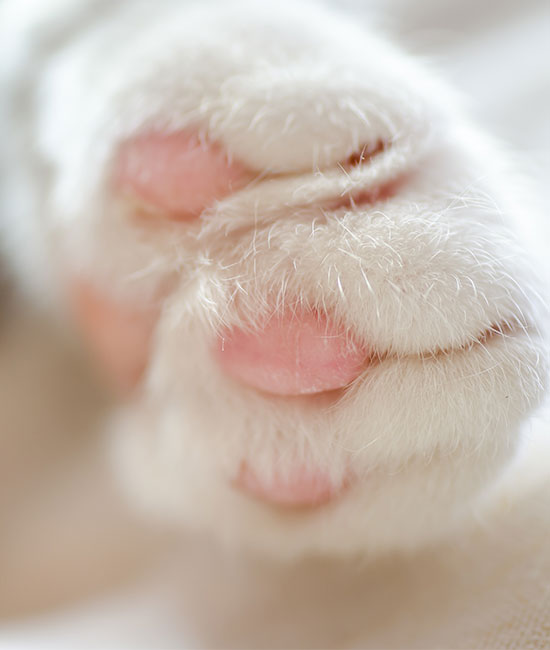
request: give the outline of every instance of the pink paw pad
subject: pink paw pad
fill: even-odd
[[[74,316],[98,364],[102,367],[115,390],[122,396],[131,394],[140,382],[149,360],[151,338],[159,313],[158,308],[124,303],[95,288],[90,282],[82,278],[73,278],[68,289],[68,295]]]
[[[365,347],[353,341],[344,329],[333,323],[324,315],[310,310],[298,314],[288,313],[267,319],[252,331],[236,328],[224,330],[217,341],[214,354],[222,369],[229,375],[249,386],[272,394],[288,396],[314,394],[341,388],[346,386],[359,376],[369,362],[369,354]]]
[[[300,508],[320,506],[331,501],[345,489],[346,485],[336,485],[327,474],[319,470],[299,466],[295,468],[287,475],[276,474],[268,478],[255,471],[244,461],[234,482],[234,486],[255,498],[277,506]]]
[[[183,131],[169,133],[153,132],[135,137],[122,143],[116,156],[114,170],[114,182],[117,190],[138,200],[169,218],[179,221],[188,221],[198,217],[203,211],[219,200],[231,194],[251,181],[255,175],[238,161],[230,159],[225,151],[219,144],[202,139],[193,131]]]

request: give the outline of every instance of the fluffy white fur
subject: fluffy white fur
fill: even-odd
[[[518,181],[493,143],[468,123],[458,97],[428,71],[365,26],[315,3],[73,2],[4,4],[0,22],[9,53],[0,72],[10,91],[2,107],[4,122],[10,125],[5,148],[4,222],[8,251],[23,280],[37,294],[63,297],[63,281],[69,274],[84,273],[109,292],[147,302],[169,281],[175,288],[163,307],[144,390],[112,418],[118,466],[136,499],[151,512],[192,527],[211,529],[230,543],[246,543],[285,557],[310,552],[346,553],[412,549],[448,534],[470,513],[516,449],[522,421],[541,400],[547,373],[546,345],[538,327],[544,310],[528,224],[536,219],[517,192]],[[381,357],[338,401],[329,407],[308,400],[267,397],[228,380],[210,359],[209,346],[221,325],[253,322],[274,301],[278,307],[301,304],[326,309]],[[109,183],[112,158],[121,139],[152,128],[170,130],[197,125],[258,173],[256,182],[215,205],[194,225],[164,223],[156,229],[142,227],[131,218],[132,206],[113,196]],[[279,512],[237,492],[229,485],[243,459],[261,472],[285,472],[296,461],[328,471],[337,483],[350,467],[357,480],[343,499],[309,513]],[[403,175],[406,179],[394,198],[374,205],[354,206],[360,192]],[[341,164],[352,154],[382,141],[385,150],[362,165],[346,169]],[[341,197],[351,197],[348,207],[330,208]]]

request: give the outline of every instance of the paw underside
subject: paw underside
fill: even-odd
[[[37,137],[40,153],[52,170],[46,203],[32,229],[46,244],[50,274],[62,288],[83,335],[125,398],[113,424],[121,474],[147,509],[282,553],[413,547],[450,531],[513,452],[520,422],[541,397],[545,366],[537,325],[540,308],[536,278],[513,230],[518,210],[508,199],[502,161],[485,138],[463,120],[452,92],[370,30],[313,5],[282,5],[278,11],[248,3],[229,11],[224,5],[193,7],[169,3],[124,6],[56,54],[41,74]]]

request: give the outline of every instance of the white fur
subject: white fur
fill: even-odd
[[[464,518],[515,451],[522,421],[541,400],[547,373],[546,346],[539,329],[544,308],[525,223],[537,219],[517,197],[518,182],[497,147],[468,123],[459,99],[444,84],[369,28],[316,4],[134,2],[72,4],[68,0],[47,6],[30,6],[18,32],[12,4],[4,5],[5,23],[11,25],[13,69],[4,65],[13,103],[2,108],[13,127],[6,146],[13,185],[5,191],[9,253],[29,285],[56,295],[67,273],[85,273],[106,290],[146,301],[169,279],[176,287],[164,306],[143,391],[112,420],[119,466],[130,488],[149,511],[192,526],[215,529],[225,541],[251,544],[285,557],[306,552],[375,552],[416,547],[446,535]],[[277,306],[302,304],[326,309],[382,358],[355,382],[340,402],[327,408],[307,400],[266,397],[232,382],[210,360],[209,347],[220,325],[253,322],[274,298]],[[197,125],[260,174],[257,182],[212,207],[196,225],[167,224],[146,231],[131,220],[131,206],[110,194],[110,163],[120,140],[152,128],[171,130]],[[229,484],[243,458],[261,472],[286,472],[296,460],[329,472],[337,483],[350,467],[358,481],[341,501],[307,514],[279,513],[236,492]],[[406,173],[408,180],[393,199],[373,206],[330,209],[330,202]],[[345,172],[338,163],[379,139],[387,143],[386,150],[368,163]],[[30,46],[32,30],[51,36],[45,53]],[[36,101],[24,115],[18,112],[17,96]],[[484,343],[481,339],[491,327],[498,331]],[[51,16],[66,16],[64,29]]]

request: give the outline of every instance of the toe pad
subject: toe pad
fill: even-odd
[[[242,187],[252,179],[253,174],[238,161],[230,159],[227,153],[219,144],[203,140],[191,130],[172,133],[151,133],[134,137],[121,145],[115,162],[114,179],[117,190],[134,197],[152,208],[177,221],[188,221],[197,217],[212,204]]]
[[[358,377],[369,359],[365,348],[354,343],[343,329],[330,322],[327,317],[315,312],[305,312],[300,314],[291,313],[269,318],[258,328],[251,331],[244,329],[229,329],[222,332],[215,350],[215,355],[225,372],[247,385],[269,393],[288,396],[320,393],[344,387]]]

